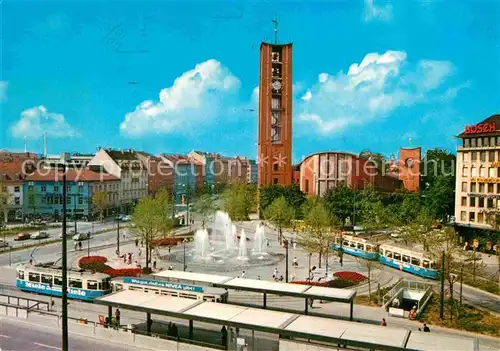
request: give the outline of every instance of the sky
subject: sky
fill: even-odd
[[[43,133],[47,133],[48,153],[73,152],[95,152],[98,146],[142,150],[153,153],[185,153],[195,150],[218,152],[229,156],[240,155],[255,158],[257,153],[257,115],[260,42],[274,40],[272,18],[278,17],[278,39],[280,43],[293,43],[293,157],[295,162],[312,153],[323,151],[371,151],[396,156],[400,147],[444,148],[454,152],[457,144],[456,136],[466,124],[475,124],[500,111],[500,1],[379,1],[375,0],[299,1],[101,1],[37,1],[3,0],[1,5],[0,148],[22,152],[26,136],[28,151],[42,153]]]

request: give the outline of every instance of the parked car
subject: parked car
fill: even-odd
[[[75,235],[74,230],[72,231],[67,231],[66,234],[67,237],[71,237]],[[63,237],[63,233],[61,232],[59,236],[60,239],[64,238]]]
[[[30,239],[31,235],[32,234],[28,233],[24,232],[26,233],[21,233],[17,235],[14,239],[16,241],[21,241]]]
[[[5,241],[2,239],[0,239],[0,248],[8,248],[9,246],[9,244]]]
[[[45,239],[49,237],[49,233],[44,231],[40,231],[36,233],[32,235],[31,234],[31,239]]]
[[[81,241],[90,239],[90,232],[85,234],[84,233],[80,233],[73,236],[73,240],[76,241]]]

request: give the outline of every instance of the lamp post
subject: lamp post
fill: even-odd
[[[118,256],[120,253],[120,219],[118,218],[116,219],[117,223],[117,248],[116,252]]]
[[[309,266],[308,277],[309,281],[311,278],[311,263],[312,253],[309,253],[308,266]]]
[[[69,159],[69,155],[66,153],[61,153],[60,164],[62,166],[63,176],[63,205],[62,212],[63,210],[62,233],[63,234],[62,241],[62,351],[69,351],[68,338],[68,321],[67,298],[68,283],[67,266],[67,249],[66,218],[67,196],[66,173],[66,163]]]
[[[289,240],[285,238],[283,240],[283,244],[286,250],[285,261],[286,261],[285,270],[285,274],[286,274],[285,278],[285,282],[288,283],[289,269],[289,256],[288,252],[289,246]],[[292,239],[292,243],[293,245],[293,241]]]
[[[187,266],[186,265],[186,243],[188,242],[188,238],[185,238],[183,241],[183,271],[186,271]]]

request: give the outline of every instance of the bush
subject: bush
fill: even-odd
[[[342,272],[337,272],[333,275],[343,280],[353,282],[351,283],[357,284],[367,279],[367,277],[362,274],[357,272],[345,271],[340,271]]]

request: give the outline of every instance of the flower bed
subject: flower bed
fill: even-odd
[[[79,263],[79,265],[83,264],[98,263],[105,263],[107,262],[107,258],[103,256],[90,256],[88,257],[84,257],[80,258]]]
[[[349,281],[355,284],[358,284],[363,281],[367,279],[367,277],[361,273],[348,271],[340,271],[342,272],[338,272],[334,273],[334,276],[343,280]]]
[[[115,269],[106,264],[107,258],[102,256],[91,256],[89,257],[82,257],[79,261],[79,267],[84,270],[93,271],[110,275],[112,277],[135,277],[139,274],[143,272],[142,268],[127,268]]]
[[[103,271],[104,274],[109,274],[112,278],[117,277],[135,277],[143,272],[142,268],[127,268],[115,269],[111,268]]]
[[[156,239],[152,241],[152,244],[155,246],[175,246],[178,244],[182,243],[183,239],[184,238],[176,237],[168,237],[166,238]]]
[[[293,281],[290,283],[297,284],[325,287],[336,288],[345,288],[350,287],[356,285],[354,282],[346,280],[340,279],[336,279],[334,280],[326,281],[322,282],[314,281]]]

